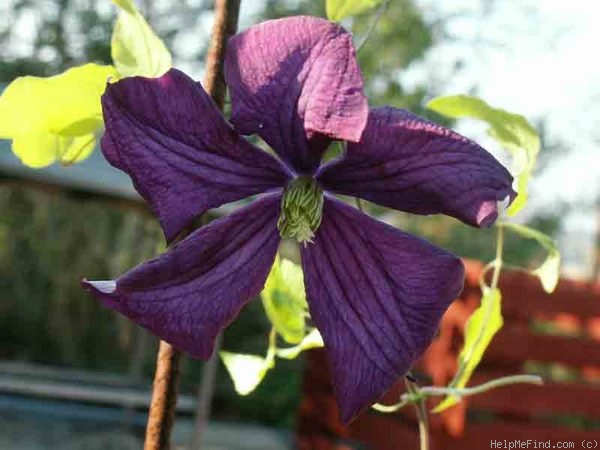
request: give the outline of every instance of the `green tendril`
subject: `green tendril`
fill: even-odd
[[[286,187],[283,194],[281,202],[281,211],[277,226],[282,237],[295,239],[304,245],[308,242],[312,243],[314,234],[320,225],[322,219],[323,201],[323,191],[318,182],[311,177],[300,176],[289,183]]]

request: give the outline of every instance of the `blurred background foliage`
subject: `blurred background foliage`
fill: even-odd
[[[86,195],[44,190],[0,174],[0,358],[122,373],[147,384],[151,381],[156,340],[121,317],[103,309],[79,287],[79,278],[83,276],[98,279],[112,278],[162,250],[164,245],[157,223],[143,208],[125,207],[113,200]],[[0,22],[0,81],[8,82],[20,75],[52,75],[84,62],[110,63],[110,36],[114,19],[113,9],[107,0],[22,0],[0,6],[0,13],[5,19]],[[402,107],[440,121],[424,108],[424,98],[438,95],[419,86],[409,90],[402,85],[396,75],[420,59],[437,38],[436,30],[426,22],[411,0],[394,0],[368,42],[360,49],[359,58],[371,104]],[[302,358],[295,361],[278,361],[277,367],[250,397],[237,397],[222,366],[219,373],[214,409],[217,416],[281,425],[290,425],[298,405]],[[176,0],[156,2],[146,0],[139,3],[147,19],[173,52],[176,65],[197,64],[204,58],[210,24],[212,2],[200,0]],[[420,218],[370,205],[371,212],[407,231],[420,235],[465,257],[489,260],[493,257],[494,232],[486,230],[475,231],[452,219],[441,217]],[[224,348],[231,351],[262,354],[266,346],[269,326],[259,302],[252,302],[225,334]],[[268,0],[256,20],[299,14],[324,15],[324,2],[308,0],[285,1]],[[543,256],[535,243],[510,236],[505,246],[509,263],[534,264]],[[9,53],[18,38],[18,27],[10,26],[26,15],[34,15],[37,38],[32,47]],[[194,393],[201,371],[201,363],[185,358],[182,381],[184,390]],[[343,23],[352,29],[360,43],[371,25],[374,14],[366,14]],[[552,236],[559,228],[557,216],[533,218],[532,226]]]

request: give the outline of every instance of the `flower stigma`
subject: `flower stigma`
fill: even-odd
[[[312,243],[314,235],[321,223],[323,206],[323,191],[320,185],[314,178],[307,176],[299,176],[288,183],[284,190],[281,202],[281,211],[277,226],[282,237],[295,239],[300,243],[306,245],[307,242]]]

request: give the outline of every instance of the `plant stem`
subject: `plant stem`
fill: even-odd
[[[381,19],[387,8],[390,0],[384,0],[384,1],[377,12],[375,17],[361,42],[356,46],[356,53],[358,53],[366,43],[375,29],[377,25]]]
[[[170,446],[170,439],[175,412],[179,379],[179,367],[181,354],[168,343],[161,341],[158,354],[153,389],[152,400],[149,411],[144,450],[168,450]],[[225,98],[226,88],[223,75],[223,65],[228,38],[236,32],[241,0],[215,0],[215,16],[210,47],[206,60],[206,74],[204,82],[204,89],[213,99],[218,107],[222,110]],[[199,424],[203,427],[206,419]]]
[[[420,392],[426,396],[442,396],[453,395],[459,397],[469,396],[483,393],[496,388],[513,384],[521,384],[525,383],[530,384],[542,384],[543,380],[538,375],[512,375],[498,378],[474,387],[464,388],[453,388],[437,387],[433,386],[420,388]]]
[[[414,405],[418,422],[420,447],[420,450],[429,450],[429,432],[428,419],[426,405],[426,396],[422,395],[420,388],[417,384],[405,378],[405,382],[407,387],[408,392],[414,403]]]
[[[419,402],[415,404],[418,422],[420,446],[420,450],[429,450],[429,432],[427,412],[425,404],[425,400],[423,397]]]
[[[498,283],[503,261],[502,262],[503,254],[504,231],[502,226],[497,226],[497,232],[496,255],[494,263],[494,269],[491,284],[491,288],[493,289],[497,288]]]
[[[384,413],[392,413],[397,411],[401,409],[410,403],[410,398],[408,397],[404,398],[404,396],[400,402],[393,405],[385,405],[377,403],[373,404],[372,407],[376,411]]]
[[[443,396],[454,396],[460,398],[473,395],[480,394],[499,387],[515,384],[535,384],[539,385],[543,384],[542,377],[535,375],[513,375],[499,378],[489,381],[473,387],[457,388],[447,387],[427,386],[418,388],[418,394],[424,397]],[[414,397],[410,394],[403,394],[397,404],[390,405],[376,404],[372,405],[372,408],[379,412],[388,413],[392,413],[397,411],[410,403],[414,402]]]

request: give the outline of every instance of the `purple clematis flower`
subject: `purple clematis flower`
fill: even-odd
[[[345,422],[374,402],[404,374],[428,346],[447,307],[463,288],[463,263],[452,254],[376,220],[333,197],[330,192],[356,196],[384,206],[419,214],[445,213],[474,226],[489,226],[497,218],[497,202],[514,194],[511,175],[490,154],[470,140],[405,111],[389,107],[369,110],[350,35],[343,28],[320,18],[296,17],[264,22],[230,39],[225,74],[232,101],[231,126],[199,84],[175,69],[156,79],[133,77],[109,85],[102,100],[106,129],[101,148],[110,163],[128,173],[142,196],[152,205],[170,242],[197,216],[219,205],[260,194],[252,203],[195,231],[164,254],[111,281],[82,281],[105,306],[116,310],[192,356],[205,359],[212,354],[215,338],[235,317],[243,306],[262,290],[282,236],[299,241],[310,314],[323,337],[332,368],[335,390]],[[344,156],[320,167],[322,155],[333,139],[348,142]],[[249,143],[242,135],[257,134],[273,148],[279,159]]]

